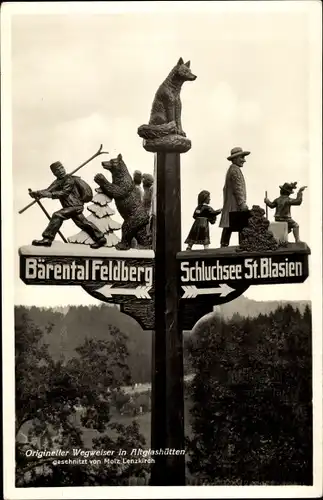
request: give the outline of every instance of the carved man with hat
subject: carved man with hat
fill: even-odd
[[[226,174],[225,183],[223,190],[223,206],[221,218],[219,226],[223,229],[220,243],[221,247],[225,247],[229,245],[232,232],[229,222],[229,213],[239,211],[248,210],[248,206],[246,204],[246,189],[245,180],[242,172],[242,168],[245,162],[245,157],[249,155],[250,151],[245,151],[240,147],[234,147],[231,151],[230,155],[227,159],[232,162]]]
[[[42,234],[43,239],[39,240],[35,240],[31,243],[36,246],[44,246],[49,247],[54,239],[64,221],[70,219],[82,230],[84,230],[94,241],[91,248],[99,248],[105,245],[106,239],[101,231],[90,221],[83,215],[84,205],[85,200],[82,194],[80,186],[87,186],[91,192],[90,199],[93,195],[90,187],[78,177],[67,174],[64,167],[61,162],[57,161],[49,166],[56,179],[47,189],[38,191],[30,191],[30,196],[35,199],[46,198],[58,199],[62,205],[62,209],[54,212],[48,225]]]

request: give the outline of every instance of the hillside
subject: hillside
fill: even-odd
[[[129,366],[131,370],[134,382],[145,382],[150,380],[151,360],[151,332],[142,330],[135,320],[130,317],[120,313],[116,307],[103,305],[94,307],[80,306],[74,306],[63,312],[59,309],[44,308],[16,306],[15,311],[17,315],[22,314],[25,310],[34,323],[43,329],[49,324],[53,325],[52,332],[44,334],[43,340],[48,346],[51,356],[57,360],[62,357],[68,359],[76,355],[75,349],[82,344],[86,338],[101,340],[108,339],[110,335],[110,327],[116,327],[128,337],[127,346],[129,353]]]
[[[131,370],[134,382],[149,382],[151,377],[151,360],[152,338],[151,331],[143,331],[134,319],[120,312],[118,308],[103,304],[99,306],[76,306],[53,308],[46,308],[16,306],[16,314],[20,314],[24,311],[28,311],[28,314],[35,324],[43,328],[50,323],[54,326],[52,332],[44,334],[44,341],[49,347],[50,354],[56,359],[63,357],[67,360],[75,355],[75,349],[84,342],[87,337],[102,340],[109,337],[109,326],[117,327],[128,337],[127,344],[129,355],[129,366]],[[242,296],[234,301],[220,306],[213,314],[218,314],[227,319],[235,315],[254,317],[260,314],[267,314],[286,302],[278,301],[258,302]],[[296,308],[303,312],[308,301],[290,302]],[[191,332],[185,332],[185,338]]]
[[[306,306],[310,304],[310,301],[257,301],[246,298],[243,295],[232,301],[217,307],[217,312],[222,316],[227,319],[231,318],[234,314],[238,314],[245,317],[254,317],[260,314],[267,314],[277,309],[277,307],[286,305],[287,304],[291,304],[294,308],[298,308],[302,314]]]

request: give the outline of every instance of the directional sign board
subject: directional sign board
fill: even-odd
[[[101,301],[118,304],[121,311],[137,320],[144,330],[153,330],[155,326],[155,277],[154,254],[153,250],[140,250],[118,251],[105,248],[93,250],[80,245],[71,245],[55,243],[51,248],[28,246],[20,248],[20,276],[23,282],[30,285],[81,285],[87,293]],[[178,264],[178,280],[180,291],[179,310],[182,330],[190,330],[202,316],[212,311],[215,306],[231,301],[243,294],[251,285],[301,283],[308,277],[308,257],[310,250],[306,244],[289,244],[276,252],[240,252],[234,247],[194,251],[179,252],[177,256]]]
[[[149,330],[154,328],[154,252],[150,250],[139,250],[119,251],[106,248],[95,250],[79,245],[68,245],[58,243],[49,248],[29,246],[21,247],[19,251],[20,257],[20,277],[24,283],[31,285],[76,285],[81,286],[92,296],[102,301],[120,305],[120,310],[136,319],[143,328]]]
[[[198,320],[205,314],[212,311],[214,306],[234,300],[248,289],[250,285],[301,283],[305,281],[308,276],[308,257],[310,250],[305,243],[290,244],[274,252],[239,252],[236,247],[231,247],[198,251],[186,251],[177,253],[179,269],[181,295],[180,304],[180,314],[183,329],[191,329]]]

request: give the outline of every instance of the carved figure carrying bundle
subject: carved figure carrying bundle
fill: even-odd
[[[106,244],[106,239],[103,233],[90,221],[83,215],[84,203],[92,200],[93,195],[90,186],[79,177],[67,174],[64,167],[61,162],[55,162],[49,166],[56,179],[47,189],[38,191],[29,191],[31,197],[37,200],[44,198],[59,199],[63,208],[54,212],[47,227],[42,234],[43,239],[39,240],[35,240],[31,243],[36,246],[43,246],[50,247],[57,233],[65,220],[72,219],[75,224],[92,238],[93,242],[91,248],[100,248]]]

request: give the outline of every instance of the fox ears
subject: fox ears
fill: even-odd
[[[189,68],[190,68],[190,61],[188,61],[185,63],[184,62],[182,58],[182,56],[178,61],[177,65],[180,65],[184,64]]]

